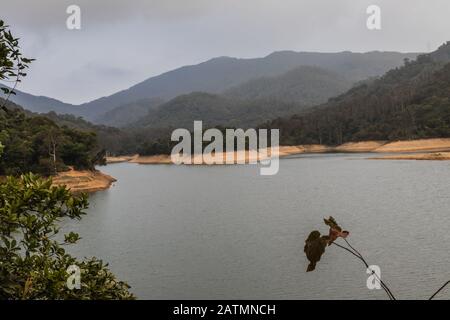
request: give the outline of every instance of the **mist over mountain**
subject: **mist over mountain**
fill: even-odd
[[[54,99],[35,96],[19,92],[16,96],[12,96],[11,100],[21,105],[26,109],[37,112],[45,112],[54,111],[58,113],[67,113],[83,117],[91,121],[102,122],[102,116],[109,111],[140,100],[156,98],[165,100],[169,100],[179,95],[199,91],[218,94],[256,78],[278,76],[300,66],[318,66],[336,73],[352,82],[356,82],[367,78],[381,75],[390,69],[402,65],[404,58],[413,59],[418,55],[414,53],[380,52],[357,53],[347,52],[329,53],[281,51],[273,53],[263,58],[241,59],[226,57],[220,57],[195,65],[182,67],[148,79],[127,89],[108,96],[78,106],[70,105]]]

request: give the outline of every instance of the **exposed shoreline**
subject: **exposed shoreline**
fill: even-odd
[[[368,158],[371,160],[426,160],[441,161],[450,160],[450,152],[435,152],[431,153],[421,153],[409,154],[391,155],[385,156]]]
[[[380,141],[375,141],[353,142],[334,147],[322,145],[310,145],[280,146],[278,155],[281,158],[299,154],[336,153],[372,153],[376,154],[391,153],[388,155],[367,158],[373,160],[450,160],[450,138],[439,138],[437,139],[426,139],[406,141],[396,141],[392,142]],[[72,170],[60,173],[53,177],[53,185],[64,185],[74,193],[83,192],[89,193],[108,189],[116,180],[116,179],[97,170],[93,171],[84,170],[80,171]],[[107,157],[107,164],[126,162],[140,164],[172,164],[170,155],[159,155],[147,156],[131,155],[129,156]],[[270,158],[270,152],[266,153],[252,154],[247,151],[239,151],[231,153],[224,153],[216,155],[224,159],[228,156],[232,156],[236,161],[238,156],[244,157],[246,163],[253,161]],[[196,165],[212,164],[211,158],[202,160],[192,157],[192,164]]]
[[[69,170],[71,171],[61,172],[56,176],[52,177],[53,185],[58,186],[64,185],[74,193],[85,192],[90,193],[107,189],[117,180],[114,178],[97,170],[93,171],[85,170]]]
[[[396,153],[400,155],[393,155],[370,158],[371,159],[408,160],[450,160],[450,152],[445,152],[450,150],[450,138],[437,138],[433,139],[423,139],[404,141],[374,141],[352,142],[343,144],[338,146],[312,145],[280,146],[278,154],[280,158],[298,154],[321,153]],[[148,156],[133,155],[133,156],[107,157],[107,163],[127,162],[141,164],[172,164],[170,155],[158,155]],[[232,155],[225,153],[216,155],[225,159],[226,155],[231,156],[236,160],[238,155],[245,157],[246,163],[252,161],[266,159],[268,156],[264,153],[257,155],[250,155],[248,151],[237,151]],[[192,164],[211,164],[211,159],[207,159],[196,161],[196,157],[192,157]],[[410,153],[412,152],[421,152],[416,154],[400,154],[403,153]]]

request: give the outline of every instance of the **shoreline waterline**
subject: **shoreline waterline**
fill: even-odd
[[[406,153],[421,152],[417,156],[409,154],[404,157],[400,156],[376,157],[370,159],[387,159],[394,160],[398,159],[429,160],[450,160],[450,154],[442,156],[436,156],[436,152],[441,152],[450,151],[450,138],[435,138],[431,139],[422,139],[403,141],[373,141],[351,142],[336,146],[329,146],[317,144],[309,145],[279,146],[278,157],[282,158],[296,154],[333,153]],[[170,155],[159,154],[155,155],[145,156],[137,155],[120,156],[116,157],[107,157],[107,164],[126,162],[141,164],[172,164]],[[256,160],[248,151],[235,151],[233,156],[235,160],[242,155],[245,159],[246,163],[257,160],[265,159],[264,154],[270,154],[270,149],[267,153],[263,153],[262,158],[259,153]],[[194,164],[207,164],[218,165],[204,159],[201,161],[190,161]],[[227,153],[223,152],[215,156],[224,158],[227,157]],[[198,156],[193,156],[193,160]]]

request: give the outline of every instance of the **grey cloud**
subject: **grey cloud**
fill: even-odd
[[[30,77],[22,84],[22,89],[35,94],[43,94],[75,103],[87,101],[128,87],[147,78],[183,65],[198,63],[216,56],[254,57],[266,55],[277,50],[316,51],[368,51],[372,50],[423,51],[432,50],[450,38],[450,0],[376,0],[188,0],[44,0],[36,1],[15,0],[2,3],[1,15],[11,26],[15,34],[21,37],[23,50],[27,55],[37,59],[29,73]],[[65,28],[66,9],[69,4],[78,4],[82,10],[82,31],[70,31]],[[382,12],[382,31],[368,31],[365,25],[366,7],[371,4],[380,5]]]
[[[188,1],[172,0],[133,0],[129,1],[119,0],[41,0],[37,1],[29,0],[15,0],[2,4],[2,13],[14,21],[23,26],[32,28],[37,27],[53,27],[63,24],[67,16],[66,9],[71,5],[78,5],[81,9],[82,14],[87,23],[91,24],[100,23],[115,23],[139,17],[144,19],[161,20],[191,19],[206,14],[209,10],[214,8],[214,1],[208,0],[192,0]]]

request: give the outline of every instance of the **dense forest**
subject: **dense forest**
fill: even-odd
[[[284,145],[307,144],[318,144],[337,145],[347,142],[369,140],[402,140],[422,138],[450,137],[450,43],[446,43],[435,52],[419,56],[417,60],[413,61],[405,60],[404,66],[389,71],[381,78],[360,85],[320,106],[311,109],[304,113],[287,118],[279,118],[260,126],[267,128],[280,128],[280,143]]]
[[[289,71],[279,76],[254,79],[234,87],[225,92],[226,97],[245,100],[265,100],[269,99],[289,103],[294,103],[311,106],[326,102],[330,98],[345,92],[353,86],[354,82],[348,79],[341,74],[325,69],[314,66],[300,66]]]
[[[66,126],[59,126],[53,121],[43,116],[28,116],[21,108],[10,105],[0,108],[0,140],[3,146],[3,153],[0,159],[0,175],[17,175],[22,173],[31,172],[47,175],[51,175],[63,170],[67,170],[67,166],[72,166],[78,169],[93,169],[95,164],[102,163],[104,157],[102,152],[98,147],[95,133],[72,129]]]
[[[143,128],[118,128],[102,125],[93,124],[80,117],[72,115],[59,115],[54,112],[38,115],[33,113],[27,112],[31,116],[40,116],[48,118],[60,126],[69,128],[86,133],[94,133],[98,144],[98,149],[105,150],[107,155],[126,155],[139,153],[143,155],[156,154],[168,154],[173,146],[175,144],[169,140],[173,127],[151,128],[153,127]]]
[[[101,125],[96,125],[74,115],[59,115],[54,112],[39,114],[28,111],[13,103],[7,102],[7,108],[0,109],[0,141],[5,148],[5,155],[0,161],[0,174],[15,174],[28,171],[47,175],[52,174],[56,171],[66,170],[68,165],[80,169],[93,169],[95,164],[103,164],[105,155],[147,154],[169,153],[174,144],[170,139],[172,128],[131,128],[127,130]],[[53,161],[52,142],[53,138],[56,143],[56,161]],[[0,98],[0,104],[4,100]],[[28,157],[30,161],[24,161]],[[40,146],[38,150],[33,149]]]
[[[299,102],[295,103],[290,103],[275,99],[244,100],[231,98],[221,95],[213,94],[202,92],[194,92],[189,94],[177,97],[155,109],[149,111],[145,117],[127,127],[127,130],[143,128],[163,128],[167,127],[178,128],[192,128],[194,120],[202,120],[205,126],[251,127],[269,119],[273,119],[279,116],[290,116],[303,110],[306,106]]]

